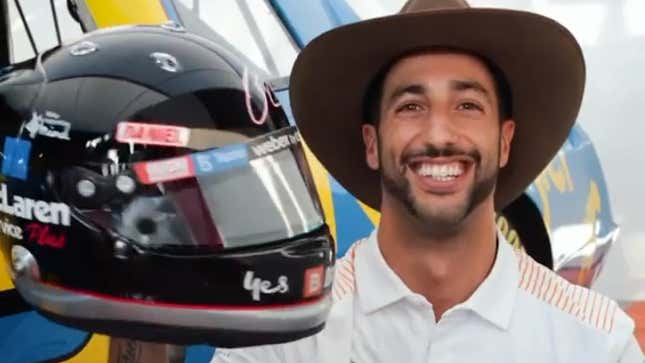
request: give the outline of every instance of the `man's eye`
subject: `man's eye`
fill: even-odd
[[[421,106],[415,103],[407,103],[398,107],[397,110],[399,112],[414,112],[419,111],[422,109]]]
[[[458,109],[461,110],[472,110],[483,111],[483,108],[479,105],[475,103],[471,102],[463,102],[459,104]]]

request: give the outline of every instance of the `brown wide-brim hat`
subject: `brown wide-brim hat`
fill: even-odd
[[[553,157],[566,139],[579,111],[585,83],[585,66],[581,49],[574,37],[564,26],[549,18],[529,12],[501,9],[470,8],[463,1],[413,0],[406,4],[400,14],[354,23],[331,30],[314,39],[302,51],[295,62],[290,81],[290,96],[294,117],[304,139],[316,156],[333,176],[353,195],[374,209],[379,209],[381,194],[379,173],[367,167],[362,134],[364,96],[369,84],[386,66],[410,51],[434,47],[454,48],[477,54],[498,66],[504,74],[511,88],[513,116],[516,128],[508,164],[500,170],[495,197],[496,210],[500,210],[523,192]]]

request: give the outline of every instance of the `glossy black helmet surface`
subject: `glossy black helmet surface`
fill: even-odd
[[[327,229],[296,128],[290,126],[275,94],[243,63],[217,44],[179,30],[153,26],[135,26],[91,33],[75,43],[50,50],[31,61],[6,69],[0,79],[0,136],[3,146],[0,187],[0,237],[3,255],[9,259],[15,286],[27,301],[49,317],[72,326],[111,335],[181,344],[208,343],[220,346],[242,346],[284,342],[310,335],[322,329],[329,309],[334,260],[334,244]]]

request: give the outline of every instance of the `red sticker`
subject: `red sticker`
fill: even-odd
[[[305,270],[304,278],[304,282],[303,297],[306,298],[317,296],[321,294],[323,289],[324,281],[324,266],[318,266],[311,268]]]
[[[134,169],[140,181],[145,184],[150,184],[187,178],[194,176],[194,166],[190,157],[186,156],[174,158],[157,161],[135,163]]]
[[[116,141],[123,143],[128,143],[165,146],[184,147],[188,144],[190,133],[190,129],[185,127],[157,124],[126,122],[119,122],[117,126],[116,135]]]

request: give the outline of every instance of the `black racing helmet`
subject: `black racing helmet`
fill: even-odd
[[[5,69],[0,79],[0,136],[3,146],[0,186],[0,246],[10,265],[14,284],[24,299],[49,318],[74,327],[116,336],[178,344],[206,343],[231,347],[285,342],[311,335],[322,329],[329,310],[335,246],[324,220],[297,130],[290,125],[273,91],[247,66],[221,46],[173,27],[134,26],[90,33],[78,42],[46,52],[34,60]]]

